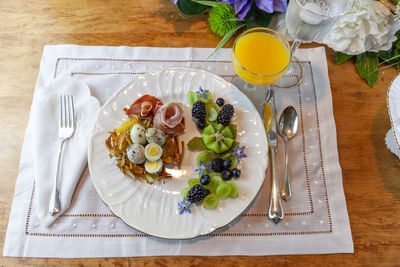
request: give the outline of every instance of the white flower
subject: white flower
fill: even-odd
[[[400,1],[396,6],[396,10],[394,16],[394,17],[396,21],[400,21]]]
[[[357,55],[368,51],[373,52],[377,52],[381,50],[387,50],[391,48],[392,42],[397,39],[395,34],[400,28],[400,22],[394,20],[394,18],[390,11],[383,4],[378,1],[370,0],[356,0],[353,8],[342,16],[326,36],[323,41],[323,42],[336,51],[338,51],[352,55]]]

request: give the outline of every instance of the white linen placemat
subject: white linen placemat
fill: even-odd
[[[262,255],[285,254],[350,253],[354,251],[342,182],[342,176],[337,153],[336,132],[332,109],[332,103],[325,52],[324,48],[298,49],[297,55],[304,64],[305,76],[300,87],[276,91],[276,102],[278,114],[288,105],[293,105],[299,113],[299,132],[291,143],[291,161],[293,198],[283,205],[286,213],[283,221],[276,225],[267,218],[270,186],[269,174],[262,189],[250,208],[227,227],[207,236],[183,241],[165,240],[147,236],[131,229],[111,214],[96,194],[88,172],[84,173],[72,201],[70,209],[48,228],[39,223],[34,207],[35,191],[32,160],[29,156],[32,151],[32,118],[30,117],[21,154],[20,170],[16,186],[3,253],[4,256],[43,257],[120,257],[166,255]],[[212,61],[204,61],[213,49],[195,48],[101,47],[87,47],[71,45],[45,46],[36,88],[48,85],[56,77],[74,77],[88,84],[93,95],[98,98],[101,104],[116,90],[131,80],[133,75],[151,70],[174,66],[181,66],[203,69],[213,72],[230,81],[236,76],[230,62],[230,49],[222,49]],[[283,173],[283,148],[278,152],[280,173]],[[279,146],[284,147],[281,139]],[[37,101],[35,93],[33,101]]]

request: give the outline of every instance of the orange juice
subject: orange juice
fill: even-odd
[[[232,59],[232,63],[235,70],[240,77],[251,84],[260,85],[270,84],[280,79],[284,73],[285,68],[288,66],[290,59],[290,48],[286,47],[284,43],[276,37],[266,32],[251,32],[240,37],[236,42],[234,50],[234,56]]]

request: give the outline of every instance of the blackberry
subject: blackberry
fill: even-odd
[[[216,100],[216,104],[221,107],[221,106],[225,105],[223,104],[225,103],[223,98],[219,98]]]
[[[222,172],[224,169],[224,165],[223,167],[224,160],[221,158],[214,158],[211,163],[211,167],[214,172]]]
[[[196,184],[188,191],[187,196],[187,200],[192,203],[198,203],[202,201],[209,193],[210,195],[210,191],[199,184]]]
[[[218,116],[218,122],[225,126],[228,126],[230,122],[233,117],[234,113],[234,109],[232,105],[230,104],[225,104],[221,109]]]
[[[206,117],[206,110],[205,103],[201,101],[197,101],[193,103],[192,112],[192,117],[200,121],[204,121]]]
[[[206,124],[204,120],[197,120],[196,123],[197,128],[201,130],[205,128]]]

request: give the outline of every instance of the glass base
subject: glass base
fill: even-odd
[[[279,80],[274,83],[273,86],[280,88],[288,88],[293,87],[298,85],[302,82],[304,75],[304,69],[302,64],[298,59],[297,57],[293,56],[292,59],[291,63],[283,77]]]
[[[232,83],[239,88],[239,90],[243,92],[250,100],[252,102],[262,118],[264,117],[264,103],[268,101],[271,96],[271,89],[270,85],[266,85],[260,86],[251,84],[245,81],[238,76],[234,79]]]

